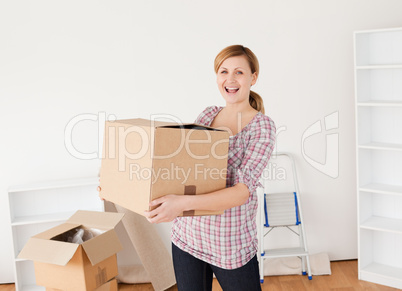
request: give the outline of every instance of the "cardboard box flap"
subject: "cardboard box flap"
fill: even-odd
[[[45,240],[32,237],[28,241],[18,256],[21,259],[25,259],[64,266],[70,261],[79,246],[79,244],[68,243],[50,240]]]
[[[115,231],[113,229],[106,232],[99,236],[93,238],[81,244],[90,261],[91,261],[92,266],[102,261],[118,252],[123,249],[121,244]]]
[[[135,119],[125,119],[121,120],[113,121],[113,123],[117,123],[116,122],[125,124],[133,126],[154,127],[156,128],[160,127],[175,128],[194,129],[198,129],[218,131],[226,131],[226,130],[214,128],[209,126],[202,125],[194,123],[183,123],[171,122],[163,121],[151,120],[139,118]],[[112,121],[108,121],[106,122],[110,122]]]
[[[192,123],[187,123],[183,124],[175,124],[161,125],[157,127],[166,128],[178,128],[187,129],[204,130],[219,131],[223,132],[227,132],[226,130],[215,128],[203,125]]]
[[[84,226],[89,227],[100,229],[111,229],[115,227],[120,221],[125,214],[121,213],[101,212],[93,211],[79,210],[68,219],[67,223],[75,223],[80,224]]]
[[[179,124],[174,122],[170,122],[151,120],[139,118],[138,118],[136,119],[126,119],[114,121],[112,122],[117,122],[126,124],[134,126],[153,127],[165,126],[170,125],[175,125]],[[111,121],[106,121],[109,122]]]

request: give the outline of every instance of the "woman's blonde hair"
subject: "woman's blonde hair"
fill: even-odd
[[[225,48],[216,56],[214,63],[214,67],[215,73],[217,73],[222,63],[227,59],[231,57],[240,56],[245,56],[247,59],[252,73],[256,73],[258,77],[259,71],[259,63],[257,58],[253,52],[248,48],[241,45],[233,45]],[[265,111],[262,98],[260,95],[255,92],[250,90],[249,101],[250,105],[255,109],[265,114]]]

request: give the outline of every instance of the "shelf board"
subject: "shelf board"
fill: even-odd
[[[372,216],[361,224],[359,228],[365,229],[379,231],[398,233],[402,234],[402,219],[396,219],[381,217],[376,216]]]
[[[372,263],[367,266],[361,269],[361,279],[366,280],[380,284],[388,283],[387,285],[395,288],[402,288],[402,268],[399,268],[381,264],[377,263]],[[392,281],[392,285],[388,285],[389,282]]]
[[[73,211],[71,212],[65,212],[59,213],[47,214],[28,216],[17,217],[12,220],[11,226],[16,226],[32,224],[51,222],[65,221],[66,220],[76,212]]]
[[[99,184],[99,180],[98,176],[93,178],[87,178],[67,180],[41,182],[24,185],[17,186],[13,186],[8,189],[9,194],[10,193],[15,192],[30,191],[50,189],[64,188],[71,187],[87,186]]]
[[[355,67],[357,71],[358,70],[364,70],[381,69],[402,69],[402,64],[374,64],[372,65],[359,65]]]
[[[383,184],[377,183],[370,183],[372,184],[367,184],[360,187],[359,188],[360,191],[364,191],[374,193],[384,194],[397,195],[402,195],[402,186],[392,185]]]
[[[402,32],[402,28],[398,27],[394,27],[396,28],[385,28],[375,29],[363,30],[359,30],[354,32],[355,35],[366,34],[371,34],[384,33],[394,32],[399,33],[397,32]]]
[[[362,149],[366,149],[383,150],[389,150],[402,151],[402,144],[383,143],[377,142],[369,142],[371,143],[361,144],[358,147]]]
[[[401,107],[402,105],[402,101],[394,100],[369,100],[367,101],[361,101],[357,102],[357,106],[360,107]]]
[[[35,224],[51,222],[60,222],[65,221],[73,215],[76,211],[70,211],[68,212],[61,212],[57,213],[47,214],[28,216],[17,217],[12,220],[11,226],[17,226]],[[99,207],[99,208],[90,209],[88,210],[95,211],[103,211],[103,207]]]

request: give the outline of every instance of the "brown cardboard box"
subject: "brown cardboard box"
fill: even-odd
[[[118,291],[118,284],[116,279],[114,279],[110,281],[95,289],[95,291]]]
[[[118,291],[118,284],[116,279],[113,279],[108,282],[93,290],[96,291]],[[46,291],[64,291],[60,289],[49,288],[46,288]]]
[[[102,162],[100,175],[101,197],[144,216],[144,211],[149,209],[149,202],[164,195],[171,194],[179,194],[198,195],[225,188],[226,184],[227,158],[228,152],[229,132],[194,124],[187,124],[181,125],[174,123],[153,121],[144,119],[126,119],[128,120],[106,121],[105,127]],[[224,212],[202,211],[188,211],[182,215],[205,215],[220,214]]]
[[[79,210],[74,215],[69,218],[67,222],[31,237],[18,256],[17,258],[33,260],[34,262],[36,281],[37,285],[45,286],[51,288],[65,290],[93,290],[101,286],[118,275],[116,253],[122,249],[120,242],[114,229],[124,215],[119,213],[111,213]],[[75,232],[77,229],[92,230],[97,232],[94,237],[87,240],[81,243],[73,243],[66,241],[65,235]]]

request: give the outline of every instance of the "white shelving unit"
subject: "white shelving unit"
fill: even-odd
[[[393,29],[354,32],[355,54],[356,135],[357,154],[358,200],[358,267],[359,279],[368,281],[396,288],[402,288],[402,28]]]
[[[104,211],[103,203],[99,198],[96,188],[99,183],[99,178],[89,178],[87,179],[81,179],[49,182],[11,187],[9,188],[8,192],[11,220],[11,225],[13,240],[13,244],[15,263],[15,285],[17,291],[36,290],[45,290],[45,287],[35,286],[35,280],[34,267],[32,261],[17,259],[18,254],[31,236],[63,223],[74,213],[80,209],[87,210]]]

